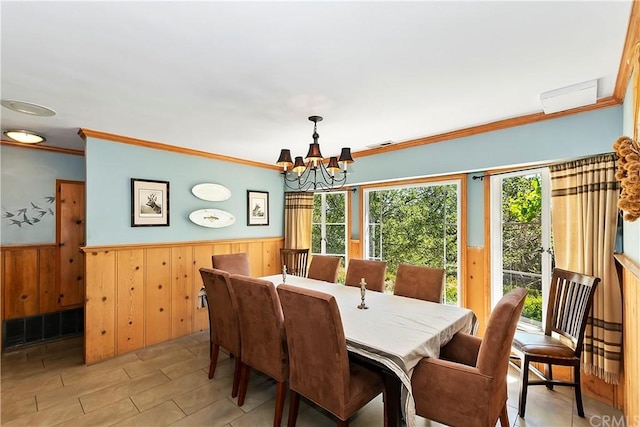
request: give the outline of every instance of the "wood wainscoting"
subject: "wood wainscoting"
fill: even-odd
[[[640,359],[639,355],[640,341],[638,333],[640,326],[640,312],[639,308],[640,294],[640,264],[623,255],[615,255],[622,272],[623,312],[623,353],[624,375],[624,412],[628,426],[640,426]]]
[[[209,326],[207,309],[197,309],[199,291],[203,285],[199,272],[200,267],[211,267],[211,255],[244,252],[248,253],[252,276],[276,275],[280,270],[279,251],[284,243],[284,238],[263,238],[223,241],[189,242],[101,247],[96,246],[84,248],[86,267],[85,344],[85,363],[90,364],[151,345],[200,331],[207,330]]]

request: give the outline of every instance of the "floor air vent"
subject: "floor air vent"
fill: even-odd
[[[3,335],[2,349],[10,349],[26,345],[69,336],[76,335],[83,333],[84,327],[83,323],[84,321],[83,308],[75,309],[52,313],[16,319],[5,320],[3,323]]]

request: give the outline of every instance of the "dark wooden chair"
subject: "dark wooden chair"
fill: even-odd
[[[242,354],[241,358],[242,364],[241,376],[238,399],[238,406],[243,406],[246,397],[251,369],[255,369],[267,375],[275,380],[277,384],[274,417],[274,427],[280,427],[281,423],[289,375],[289,367],[287,351],[287,347],[282,310],[276,289],[272,282],[241,275],[234,274],[229,277],[238,305]]]
[[[484,337],[480,338],[459,331],[441,350],[439,358],[423,358],[415,368],[411,380],[417,415],[451,426],[495,427],[498,418],[502,427],[509,427],[507,408],[507,376],[511,344],[524,303],[527,291],[523,288],[517,288],[502,297],[491,314]]]
[[[240,331],[236,299],[230,283],[229,275],[226,271],[204,268],[200,268],[200,273],[204,283],[208,304],[210,332],[211,351],[210,355],[211,361],[208,375],[209,379],[214,378],[220,347],[226,348],[235,359],[235,366],[232,390],[232,397],[236,397],[238,393],[241,363],[241,346]]]
[[[304,277],[306,277],[307,271],[307,262],[309,253],[309,249],[293,249],[281,248],[280,251],[281,261],[281,265],[287,267],[287,274]]]
[[[250,267],[247,253],[235,253],[233,254],[228,254],[212,255],[212,264],[213,268],[225,271],[231,274],[240,274],[250,276]]]
[[[341,261],[341,257],[336,256],[318,255],[313,255],[309,267],[307,277],[332,283],[336,283],[338,276]]]
[[[445,270],[440,268],[432,268],[424,266],[419,266],[407,264],[400,264],[398,267],[394,289],[394,295],[402,296],[434,302],[441,303],[442,301],[443,290],[445,281]]]
[[[355,363],[350,363],[340,313],[335,298],[329,294],[288,285],[280,285],[277,290],[283,310],[289,351],[290,371],[290,405],[288,427],[295,427],[301,395],[331,413],[338,418],[337,426],[348,426],[350,417],[374,398],[385,391],[382,375]]]
[[[364,278],[368,288],[366,289],[379,292],[384,292],[385,284],[385,278],[387,263],[384,261],[357,259],[351,259],[348,265],[345,280],[345,285],[359,287],[361,278]]]
[[[553,273],[550,290],[544,334],[540,333],[517,332],[513,340],[513,349],[520,361],[521,379],[518,415],[524,419],[528,385],[544,385],[551,389],[556,385],[574,387],[578,416],[584,417],[580,380],[580,359],[587,320],[593,301],[593,296],[600,279],[595,277],[556,268]],[[552,365],[573,366],[573,381],[563,381],[553,380]],[[533,362],[539,362],[546,365],[546,375],[529,364]],[[529,369],[541,380],[529,381]]]

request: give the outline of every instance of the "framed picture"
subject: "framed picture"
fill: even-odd
[[[258,226],[269,225],[269,196],[268,192],[247,190],[247,226]]]
[[[169,182],[132,178],[131,181],[131,227],[146,226],[169,226]]]

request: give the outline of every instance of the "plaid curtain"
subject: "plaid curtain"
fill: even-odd
[[[311,230],[313,207],[314,194],[305,192],[289,192],[285,194],[285,238],[284,247],[291,249],[307,249],[311,247]]]
[[[615,244],[618,213],[619,182],[615,178],[616,156],[610,153],[551,167],[552,201],[552,228],[557,267],[599,277],[601,281],[597,288],[585,335],[583,355],[583,369],[588,374],[594,375],[608,383],[618,384],[621,361],[622,329],[622,306],[621,291],[613,257]]]

